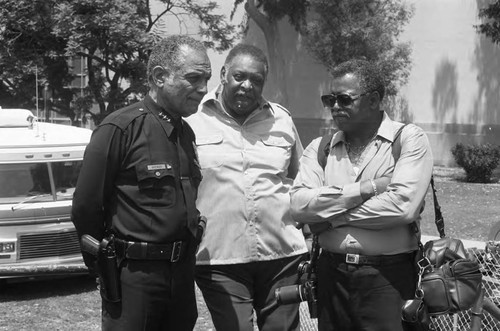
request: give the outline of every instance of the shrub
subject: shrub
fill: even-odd
[[[457,164],[465,170],[466,174],[466,179],[468,182],[483,183],[491,182],[491,176],[496,167],[499,165],[500,159],[500,149],[490,144],[476,145],[464,145],[458,142],[452,149],[451,151]]]

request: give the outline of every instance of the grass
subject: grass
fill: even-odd
[[[500,222],[500,168],[495,172],[493,178],[493,182],[488,184],[470,183],[464,182],[465,172],[459,168],[445,168],[435,167],[434,175],[438,201],[440,205],[445,224],[445,232],[447,236],[473,240],[484,241],[488,240],[488,235],[491,228],[494,224]],[[432,196],[432,191],[429,189],[426,199],[426,206],[422,215],[421,228],[423,234],[432,235],[438,235],[436,227],[434,223],[434,212]]]
[[[23,283],[10,283],[0,289],[0,331],[18,331],[87,330],[100,330],[100,299],[95,286],[95,280],[85,277],[72,277],[63,279],[27,282]],[[488,184],[475,184],[462,182],[465,175],[459,168],[442,168],[436,167],[434,174],[436,182],[438,196],[445,222],[445,228],[448,236],[476,240],[487,240],[489,231],[492,225],[500,221],[500,171],[495,172],[494,183]],[[421,226],[423,234],[438,235],[435,227],[431,191],[429,190],[426,201],[426,208],[422,216]],[[214,329],[202,298],[198,290],[199,319],[194,331],[208,331]]]

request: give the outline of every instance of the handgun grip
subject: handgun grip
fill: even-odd
[[[97,257],[99,252],[100,246],[100,242],[91,236],[87,234],[84,234],[81,238],[81,247],[82,251],[84,251],[92,255]]]

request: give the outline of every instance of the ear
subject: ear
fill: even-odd
[[[220,74],[220,79],[222,85],[223,83],[223,85],[227,83],[226,74],[226,69],[224,65],[221,69]]]
[[[380,104],[381,102],[379,93],[376,91],[372,91],[369,97],[370,107],[379,110],[380,108]]]
[[[158,87],[162,87],[164,85],[166,77],[168,77],[168,71],[166,70],[161,66],[155,66],[152,71],[152,78],[154,85]]]

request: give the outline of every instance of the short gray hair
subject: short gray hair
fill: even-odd
[[[175,71],[180,68],[180,48],[185,45],[186,45],[195,50],[206,53],[206,49],[202,42],[186,35],[172,35],[163,39],[154,46],[150,54],[147,66],[147,73],[148,81],[151,79],[152,71],[156,66],[162,66],[163,68]]]

